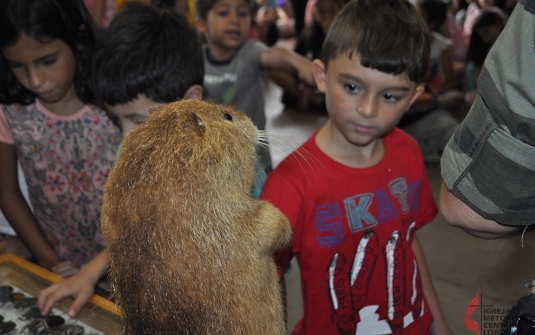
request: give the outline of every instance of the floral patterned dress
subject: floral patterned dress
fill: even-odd
[[[80,265],[85,264],[105,247],[100,226],[100,219],[104,185],[113,164],[116,151],[121,138],[119,131],[101,109],[87,105],[75,114],[67,116],[56,115],[46,109],[37,101],[29,106],[16,105],[0,105],[0,142],[15,145],[18,159],[23,170],[28,186],[30,200],[39,228],[62,259],[72,261]]]

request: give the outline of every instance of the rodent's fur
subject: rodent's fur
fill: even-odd
[[[272,255],[274,251],[285,246],[291,238],[291,229],[288,219],[270,203],[250,198],[250,192],[254,179],[255,145],[259,132],[246,116],[230,107],[201,101],[183,100],[153,111],[147,121],[132,131],[124,138],[120,154],[106,184],[102,216],[102,226],[110,258],[110,275],[116,301],[122,309],[124,321],[123,334],[263,334],[286,334],[276,268]]]

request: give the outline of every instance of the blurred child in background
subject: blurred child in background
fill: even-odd
[[[453,41],[449,38],[440,33],[444,28],[447,23],[447,15],[448,9],[446,4],[440,0],[424,0],[418,4],[419,11],[427,25],[431,35],[430,63],[428,73],[426,80],[428,89],[437,100],[440,108],[455,112],[460,109],[463,103],[463,93],[458,89],[459,83],[454,71],[452,55],[453,47]]]
[[[297,53],[306,57],[311,60],[321,58],[321,53],[325,37],[336,15],[342,8],[346,2],[345,0],[314,0],[312,9],[311,22],[307,24],[305,28],[298,37],[294,50]],[[297,107],[302,110],[314,109],[321,110],[325,110],[324,94],[299,81],[299,78],[286,72],[279,71],[275,71],[270,74],[270,78],[277,84],[283,88],[282,102],[287,107]]]
[[[465,95],[465,101],[468,106],[471,106],[477,94],[477,89],[476,84],[485,59],[492,46],[505,26],[506,22],[502,15],[500,15],[493,11],[486,11],[480,15],[474,24],[466,57],[466,86],[467,92]]]
[[[260,130],[266,130],[266,120],[263,95],[264,80],[270,70],[278,69],[294,73],[310,85],[314,85],[311,62],[304,57],[279,46],[268,47],[260,41],[248,39],[251,21],[251,0],[197,0],[196,6],[197,10],[196,25],[197,31],[205,37],[206,43],[203,47],[203,52],[205,63],[204,92],[207,100],[233,105],[240,111],[246,114]],[[260,166],[267,174],[271,169],[271,158],[267,144],[265,147],[259,147]]]
[[[509,15],[504,11],[505,1],[503,0],[472,0],[468,6],[466,11],[466,15],[463,24],[463,33],[466,43],[469,44],[469,43],[475,22],[480,15],[485,11],[492,11],[501,16],[506,21]]]

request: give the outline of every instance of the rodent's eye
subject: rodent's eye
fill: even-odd
[[[223,113],[223,118],[224,118],[229,121],[232,121],[233,119],[232,115],[228,113]]]

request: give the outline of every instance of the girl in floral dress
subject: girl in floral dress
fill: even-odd
[[[90,104],[93,98],[88,82],[91,49],[96,41],[96,31],[89,13],[81,0],[8,0],[0,2],[0,120],[0,208],[17,234],[32,254],[38,264],[64,277],[72,275],[105,247],[100,228],[100,217],[104,184],[111,169],[120,136],[119,131],[104,111]],[[32,212],[18,187],[17,160],[22,167],[28,186]]]

